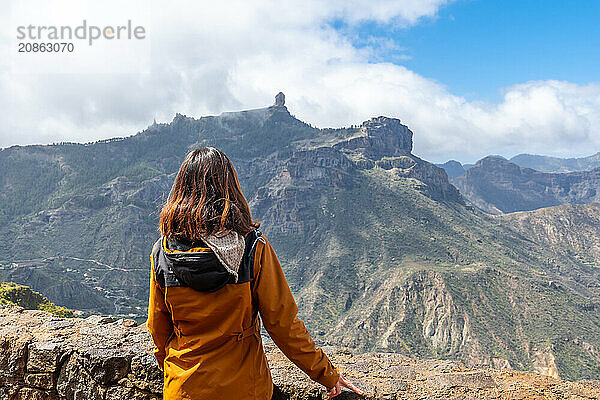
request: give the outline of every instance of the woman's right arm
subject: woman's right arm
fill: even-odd
[[[277,257],[269,242],[265,239],[264,245],[258,248],[256,256],[260,261],[254,263],[255,268],[254,293],[263,323],[271,338],[287,357],[315,381],[320,383],[329,389],[335,388],[340,376],[339,371],[331,363],[323,351],[315,345],[304,324],[297,316],[298,309]]]

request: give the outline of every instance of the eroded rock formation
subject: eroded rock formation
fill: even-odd
[[[279,92],[275,97],[275,106],[284,106],[285,104],[285,96],[283,92]]]

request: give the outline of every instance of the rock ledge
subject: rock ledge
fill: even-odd
[[[63,319],[57,318],[46,312],[13,308],[0,308],[0,400],[88,400],[156,400],[161,398],[162,375],[152,354],[152,342],[145,326],[133,326],[132,320],[118,320],[102,317]],[[580,399],[600,399],[600,381],[566,382],[532,373],[504,370],[469,370],[463,363],[444,360],[417,360],[390,353],[376,353],[353,355],[341,349],[325,348],[339,369],[366,391],[364,398],[344,392],[338,399],[555,399],[559,398]],[[313,383],[272,345],[265,345],[276,389],[274,400],[308,400],[325,398],[323,390],[318,384]]]

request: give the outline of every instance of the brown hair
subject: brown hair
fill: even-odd
[[[235,231],[242,235],[246,234],[253,228],[258,228],[260,224],[252,220],[248,204],[241,190],[236,171],[228,157],[221,150],[211,147],[204,147],[189,152],[180,167],[167,202],[164,206],[160,215],[159,226],[161,233],[167,237],[182,236],[192,239],[196,239],[223,231]]]

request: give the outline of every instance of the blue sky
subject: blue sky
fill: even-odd
[[[462,0],[439,9],[437,17],[425,20],[417,25],[406,28],[395,28],[389,24],[365,23],[358,30],[359,39],[354,42],[360,46],[370,37],[390,38],[402,49],[379,52],[376,62],[386,61],[403,65],[419,74],[447,86],[450,92],[474,100],[500,101],[501,88],[533,80],[563,80],[581,84],[591,82],[600,82],[600,0],[561,1],[557,0]]]
[[[566,157],[581,157],[600,151],[600,20],[600,0],[559,1],[469,0],[232,0],[225,2],[206,0],[178,0],[165,7],[163,0],[129,0],[126,8],[120,0],[105,0],[99,8],[97,0],[38,0],[35,7],[21,0],[10,0],[12,12],[0,13],[0,56],[0,90],[0,147],[23,144],[94,140],[134,134],[156,121],[169,123],[177,112],[194,117],[269,106],[277,92],[284,91],[288,110],[298,118],[320,128],[357,125],[379,114],[398,118],[414,132],[414,153],[428,161],[441,162],[452,159],[471,163],[491,153],[511,157],[521,152]],[[124,74],[97,69],[124,52],[119,41],[75,44],[79,50],[70,56],[77,68],[53,70],[45,54],[28,55],[38,73],[26,73],[16,66],[15,26],[35,22],[40,25],[79,25],[84,18],[102,27],[131,19],[147,28],[147,39],[136,47],[143,68]],[[71,7],[55,7],[69,2]]]

